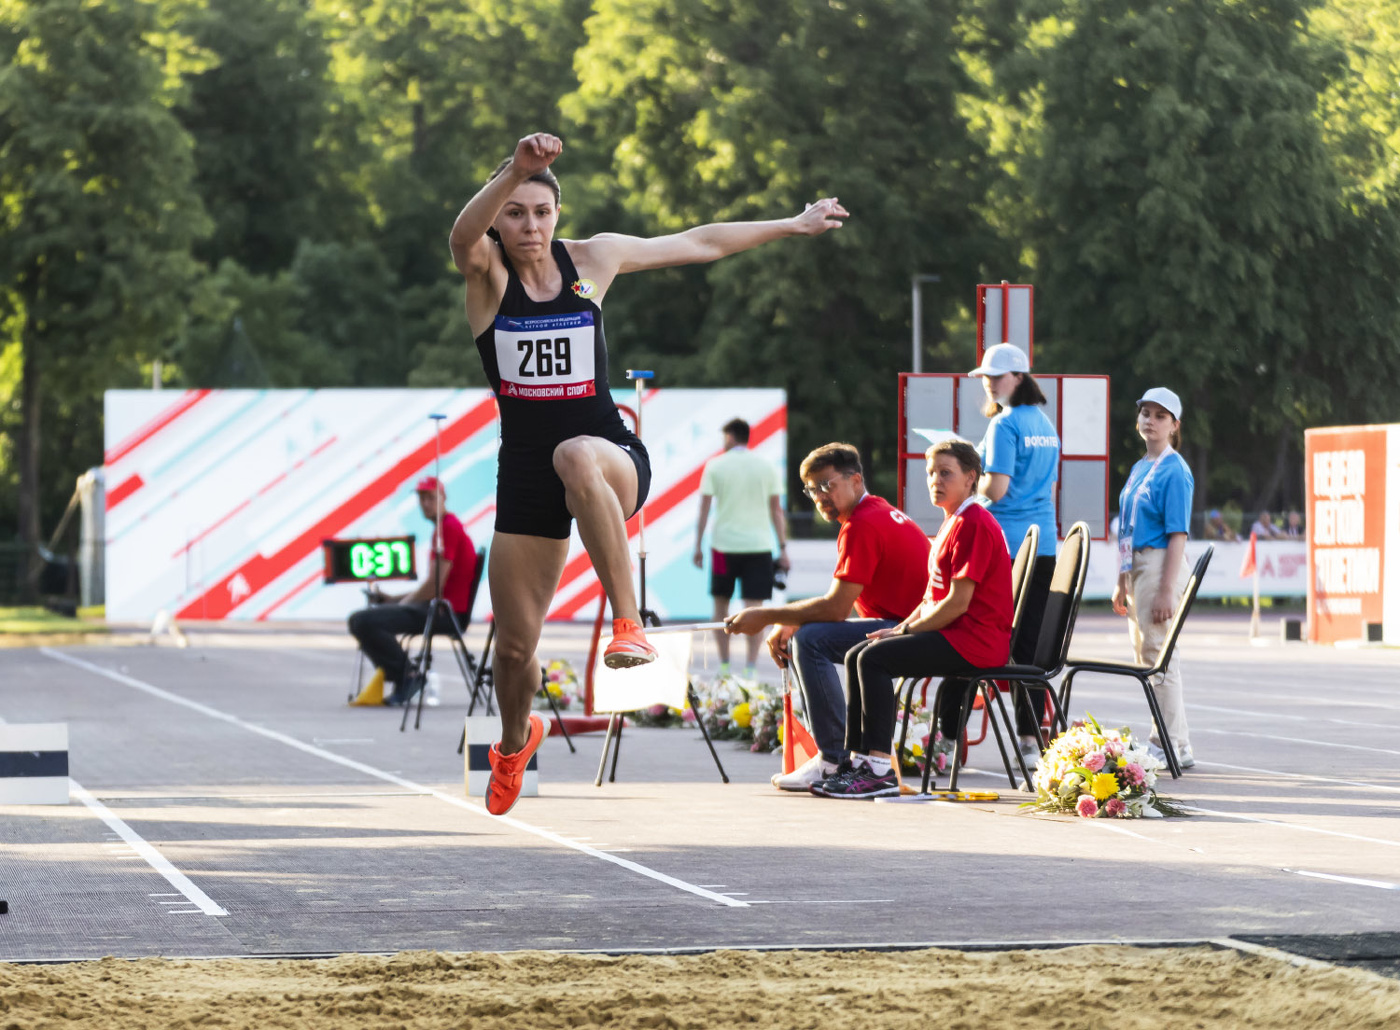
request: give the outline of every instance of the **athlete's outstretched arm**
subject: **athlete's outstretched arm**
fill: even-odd
[[[519,141],[508,167],[498,176],[483,186],[458,215],[450,234],[450,244],[456,268],[464,275],[484,273],[490,245],[485,233],[517,187],[531,176],[546,169],[562,153],[563,141],[546,133],[535,133]]]
[[[706,263],[759,246],[772,240],[794,235],[815,236],[840,226],[848,213],[835,198],[824,198],[806,206],[803,213],[785,219],[749,222],[712,223],[671,235],[649,238],[603,233],[583,242],[590,264],[619,273],[689,264]]]

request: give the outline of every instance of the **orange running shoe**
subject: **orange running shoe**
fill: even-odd
[[[499,750],[499,742],[489,748],[488,756],[491,772],[486,793],[486,808],[490,814],[501,816],[506,814],[518,799],[522,786],[524,773],[531,757],[538,749],[545,735],[545,722],[539,714],[531,713],[529,717],[529,732],[525,746],[515,754],[503,755]]]
[[[609,668],[626,668],[650,663],[655,660],[657,653],[654,647],[647,642],[643,629],[637,622],[629,619],[613,619],[613,638],[604,651],[604,664]]]

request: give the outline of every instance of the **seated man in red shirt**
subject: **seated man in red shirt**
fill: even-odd
[[[891,627],[915,610],[924,592],[929,545],[926,535],[905,514],[866,490],[858,450],[849,444],[831,443],[811,451],[801,463],[800,476],[822,519],[841,524],[837,542],[838,560],[827,594],[777,607],[749,607],[726,619],[727,632],[751,634],[775,624],[767,642],[775,661],[784,668],[792,661],[814,737],[821,753],[791,773],[771,778],[778,789],[807,792],[811,785],[835,773],[846,756],[846,703],[837,666],[849,649],[875,630]],[[860,618],[847,619],[853,606]]]
[[[1009,657],[1012,616],[1011,560],[999,522],[977,502],[977,483],[983,469],[976,449],[966,441],[948,438],[927,450],[928,484],[933,503],[947,514],[929,557],[927,590],[917,610],[894,627],[871,632],[868,640],[852,648],[845,657],[847,702],[846,743],[851,756],[836,774],[812,786],[811,792],[820,796],[862,800],[901,793],[892,755],[896,716],[894,677],[938,675],[947,677],[939,690],[939,719],[945,738],[957,739],[961,702],[968,674],[1005,664]]]
[[[386,693],[384,704],[406,704],[423,686],[423,677],[408,670],[408,656],[397,640],[403,633],[421,633],[426,624],[429,605],[434,599],[437,580],[431,567],[426,579],[412,590],[402,595],[371,594],[372,606],[349,615],[349,629],[367,658],[383,671],[386,683],[396,684],[392,696]],[[476,565],[476,549],[457,518],[445,509],[445,489],[438,479],[427,476],[416,485],[421,512],[434,526],[431,553],[441,585],[442,597],[457,615],[458,624],[465,629],[469,616],[472,583]],[[450,633],[451,625],[446,614],[439,609],[433,625],[433,633]],[[444,547],[438,547],[436,520],[440,511]]]

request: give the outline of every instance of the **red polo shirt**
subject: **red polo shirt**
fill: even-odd
[[[442,588],[443,597],[455,612],[467,612],[471,598],[471,589],[476,563],[476,549],[456,515],[445,512],[441,516],[443,538],[445,542],[441,557],[452,564]],[[437,533],[435,527],[432,538],[432,553],[435,558],[438,554]]]
[[[901,621],[919,605],[927,579],[925,568],[930,550],[928,538],[910,518],[880,497],[866,494],[857,504],[850,517],[842,525],[837,539],[838,560],[833,578],[862,585],[863,589],[854,604],[861,617]]]
[[[984,507],[974,502],[946,520],[936,540],[929,559],[925,602],[939,602],[949,594],[954,579],[968,579],[976,585],[968,610],[940,631],[963,658],[981,669],[1004,665],[1009,657],[1012,616],[1011,561],[1003,532],[996,520]]]

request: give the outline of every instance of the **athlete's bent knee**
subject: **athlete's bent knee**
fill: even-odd
[[[572,438],[558,444],[553,453],[553,466],[567,490],[585,489],[596,485],[601,479],[601,471],[598,465],[597,457],[591,445],[584,438]]]

